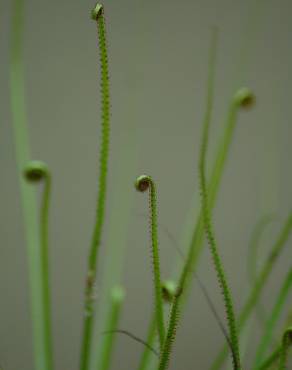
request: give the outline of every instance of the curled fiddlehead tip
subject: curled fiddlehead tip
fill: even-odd
[[[251,90],[249,88],[243,87],[245,88],[241,88],[235,93],[234,97],[234,101],[236,105],[241,107],[244,108],[248,108],[252,107],[255,103],[255,97]]]
[[[44,162],[36,160],[28,162],[28,163],[24,169],[23,174],[26,180],[30,182],[35,182],[33,183],[39,182],[48,177],[49,173],[49,171],[48,166]]]
[[[98,17],[102,14],[103,10],[103,5],[102,5],[98,3],[97,3],[91,12],[91,18],[96,21],[97,19],[98,21]]]
[[[152,181],[151,177],[147,175],[142,175],[138,177],[135,182],[135,187],[137,191],[144,192],[148,189]]]
[[[165,302],[170,303],[172,302],[177,293],[178,288],[176,283],[174,281],[170,280],[165,280],[167,281],[162,282],[161,287],[162,292],[162,296]]]

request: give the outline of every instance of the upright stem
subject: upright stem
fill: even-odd
[[[148,344],[152,344],[153,343],[156,336],[156,327],[157,329],[156,320],[156,314],[155,309],[150,319],[149,328],[148,326],[147,342]],[[149,359],[151,355],[151,350],[146,346],[145,346],[139,365],[138,369],[141,370],[146,370],[149,362]]]
[[[48,243],[49,209],[49,204],[51,189],[51,177],[49,172],[48,174],[45,183],[42,205],[41,214],[41,252],[42,274],[43,295],[44,319],[45,342],[46,348],[46,352],[48,357],[49,367],[51,370],[53,367],[53,361],[52,338],[51,309],[50,291],[49,272],[49,247]]]
[[[24,0],[13,0],[11,28],[10,72],[10,91],[13,131],[17,168],[20,185],[20,190],[28,252],[29,274],[31,301],[31,312],[33,332],[33,349],[34,365],[36,370],[52,370],[52,363],[50,351],[47,344],[48,340],[45,321],[46,312],[43,287],[43,277],[45,273],[41,260],[41,253],[35,191],[24,179],[22,175],[25,166],[30,158],[29,142],[27,128],[24,85],[22,47]]]
[[[108,314],[106,326],[106,335],[105,339],[102,344],[103,345],[101,353],[101,361],[100,370],[107,370],[110,368],[112,353],[113,355],[114,340],[115,334],[116,336],[115,330],[117,330],[117,326],[120,318],[121,310],[125,295],[123,288],[119,286],[113,286],[111,293],[111,306]]]
[[[232,344],[232,351],[233,365],[235,370],[241,369],[239,347],[234,310],[231,296],[228,284],[225,275],[223,265],[218,250],[212,223],[211,220],[211,211],[209,205],[209,194],[207,190],[206,169],[206,156],[208,147],[209,131],[213,101],[214,71],[216,44],[216,39],[215,39],[211,49],[210,63],[209,68],[209,76],[208,87],[207,104],[204,121],[199,163],[199,169],[201,190],[203,218],[207,238],[210,248],[221,291],[224,299],[227,319],[228,323],[230,339]]]
[[[88,262],[88,268],[85,292],[85,306],[83,330],[83,336],[81,348],[80,370],[88,370],[90,362],[94,319],[93,315],[94,311],[94,285],[96,276],[97,260],[101,239],[105,216],[105,207],[107,183],[109,148],[110,114],[109,79],[107,50],[104,14],[103,5],[97,4],[92,13],[92,17],[97,23],[99,43],[99,49],[101,73],[101,95],[102,103],[101,112],[102,110],[101,119],[102,133],[100,154],[99,179],[99,185],[97,201],[95,226],[93,232]]]

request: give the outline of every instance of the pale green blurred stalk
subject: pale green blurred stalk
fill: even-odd
[[[26,183],[22,176],[22,172],[26,163],[30,160],[29,142],[27,128],[25,100],[24,78],[22,48],[23,50],[23,42],[22,38],[23,30],[24,0],[14,0],[12,4],[11,34],[10,55],[10,95],[11,101],[12,123],[17,169],[19,179],[21,200],[23,211],[25,233],[28,251],[29,277],[31,300],[31,308],[33,332],[33,337],[34,365],[36,370],[50,370],[51,356],[48,350],[45,323],[45,315],[46,309],[42,289],[42,267],[40,263],[40,247],[37,207],[35,196],[35,191],[31,185]]]

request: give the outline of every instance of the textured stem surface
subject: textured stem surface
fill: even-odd
[[[156,320],[159,339],[160,347],[161,351],[164,343],[164,319],[163,308],[162,289],[160,269],[159,245],[158,242],[158,231],[156,189],[155,183],[151,177],[146,175],[141,175],[136,181],[135,186],[138,191],[143,192],[149,189],[149,198],[150,220],[151,248],[152,246],[152,259],[154,278],[155,304]]]
[[[105,216],[105,208],[107,181],[109,148],[110,118],[109,76],[105,26],[103,7],[97,3],[95,9],[99,9],[97,13],[92,13],[93,18],[97,21],[99,53],[100,58],[101,78],[101,124],[102,129],[100,155],[99,176],[99,186],[97,199],[96,218],[91,244],[88,263],[88,268],[85,293],[85,305],[82,346],[81,351],[80,370],[88,370],[90,361],[93,334],[94,318],[93,316],[94,312],[95,280],[96,276],[97,260],[101,239]]]
[[[201,145],[199,164],[199,168],[201,191],[203,219],[207,238],[216,272],[218,280],[224,300],[229,330],[229,334],[232,345],[232,356],[234,369],[238,370],[241,369],[236,323],[232,299],[225,275],[222,262],[218,252],[217,244],[211,220],[211,213],[209,205],[207,185],[206,174],[206,159],[209,136],[209,130],[213,103],[214,69],[215,64],[216,40],[214,40],[211,51],[209,70],[209,75],[207,101]]]
[[[265,285],[279,256],[281,253],[291,233],[292,229],[292,213],[290,213],[285,223],[282,228],[276,241],[272,248],[268,257],[264,265],[260,271],[257,278],[255,283],[240,313],[238,323],[238,329],[240,333],[245,324],[249,318],[254,308],[257,303]],[[211,370],[216,370],[222,367],[227,355],[228,351],[227,346],[224,346],[219,353],[215,359],[211,367]]]

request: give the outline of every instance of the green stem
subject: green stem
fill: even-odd
[[[92,13],[92,17],[97,23],[99,43],[99,47],[101,74],[101,96],[102,102],[101,113],[101,121],[102,133],[100,154],[99,185],[97,200],[96,217],[95,226],[93,232],[88,262],[88,268],[85,293],[85,307],[83,329],[83,335],[81,349],[80,370],[88,370],[91,356],[94,318],[93,316],[94,310],[94,284],[96,276],[97,262],[105,216],[105,207],[107,183],[109,148],[110,114],[109,81],[108,62],[106,39],[104,14],[103,7],[98,3]]]
[[[250,91],[246,87],[238,90],[232,99],[230,105],[223,136],[222,137],[217,150],[215,158],[215,162],[212,168],[210,179],[208,186],[208,203],[210,211],[212,211],[214,207],[227,158],[233,136],[239,110],[246,105],[247,102],[251,101],[253,97]],[[203,247],[204,225],[202,208],[201,208],[195,227],[187,255],[187,262],[190,268],[185,272],[187,275],[185,288],[184,301],[186,300],[190,286],[191,275],[197,263],[198,259]],[[181,273],[182,275],[184,272],[184,268]]]
[[[102,344],[100,370],[108,370],[110,367],[113,350],[114,343],[115,331],[117,327],[120,316],[122,304],[123,303],[125,294],[123,289],[119,286],[115,286],[112,290],[111,297],[111,306],[108,315],[105,334],[106,334],[106,337]]]
[[[263,234],[267,227],[275,218],[271,215],[266,215],[259,220],[256,224],[252,232],[248,248],[247,270],[251,288],[253,287],[256,281],[257,277],[258,263],[257,265],[258,259],[258,251],[261,239]],[[259,300],[255,308],[256,312],[256,316],[259,323],[262,329],[264,328],[266,320],[266,314],[265,309]]]
[[[256,224],[252,231],[248,247],[248,263],[247,268],[248,276],[250,281],[250,285],[253,286],[256,280],[257,276],[257,272],[258,268],[257,264],[258,260],[258,250],[262,236],[265,231],[267,226],[275,219],[272,215],[267,215],[260,218],[260,219]]]
[[[30,159],[28,134],[26,116],[23,64],[22,49],[23,20],[24,6],[23,0],[13,0],[11,28],[10,73],[10,90],[12,117],[12,122],[17,169],[19,178],[21,199],[22,204],[27,246],[28,250],[29,274],[31,301],[31,312],[33,332],[33,352],[35,369],[40,370],[51,370],[51,359],[48,347],[48,333],[46,330],[46,310],[44,297],[43,284],[45,273],[41,258],[41,250],[40,246],[37,210],[35,194],[35,190],[25,181],[22,175],[23,170],[26,164]]]
[[[282,346],[279,346],[267,357],[257,369],[258,370],[266,370],[270,368],[275,362],[279,358],[282,348]]]
[[[292,267],[288,273],[285,279],[281,288],[270,316],[268,320],[260,343],[256,352],[254,369],[256,369],[263,360],[263,358],[270,344],[274,328],[276,324],[280,317],[281,312],[285,303],[289,292],[292,286]]]
[[[206,176],[206,159],[209,137],[209,131],[213,102],[214,78],[216,43],[216,39],[215,39],[212,46],[210,59],[208,88],[206,112],[203,127],[199,164],[200,181],[202,201],[203,219],[208,242],[211,252],[215,269],[217,273],[218,282],[224,299],[227,319],[228,323],[230,339],[232,344],[232,356],[234,369],[238,370],[241,369],[239,349],[235,315],[230,290],[226,278],[222,262],[219,253],[211,219],[211,213],[209,205]]]
[[[171,309],[169,322],[167,330],[166,338],[161,352],[160,357],[158,368],[158,370],[166,370],[168,366],[173,344],[175,338],[177,325],[178,325],[179,311],[180,295],[181,291],[179,288],[178,294],[175,295],[172,305]]]
[[[49,222],[49,210],[51,191],[51,176],[48,168],[46,164],[40,161],[29,161],[24,170],[24,176],[26,180],[32,183],[38,183],[44,180],[44,188],[43,192],[40,216],[40,255],[41,277],[42,296],[39,298],[42,302],[43,332],[44,348],[47,366],[49,369],[53,369],[53,352],[52,348],[51,317],[50,287],[49,278],[49,238],[48,234]]]
[[[155,303],[156,320],[160,346],[160,349],[162,349],[164,341],[164,327],[163,308],[162,291],[162,287],[160,273],[160,263],[158,243],[158,231],[157,212],[156,189],[155,184],[151,177],[146,175],[141,175],[143,176],[138,177],[135,184],[137,190],[143,192],[149,189],[149,197],[150,219],[151,235],[152,253],[152,257],[154,277]]]
[[[238,323],[238,329],[240,333],[251,314],[254,308],[257,303],[263,289],[281,252],[291,233],[292,229],[292,213],[290,213],[276,241],[271,250],[270,254],[260,272],[259,271],[258,277],[243,307],[240,313]],[[228,353],[228,349],[225,345],[220,351],[214,361],[211,367],[211,370],[216,370],[221,368],[225,360]]]
[[[283,370],[288,369],[287,364],[287,360],[288,350],[292,343],[292,327],[290,327],[285,330],[285,331],[282,338],[282,346],[279,359],[279,370]]]
[[[156,315],[155,310],[150,320],[149,329],[148,327],[147,342],[148,344],[154,342],[156,335]],[[147,347],[145,347],[140,361],[138,369],[141,370],[146,370],[148,365],[151,354],[151,352],[149,348]]]
[[[53,359],[51,323],[51,307],[50,294],[49,271],[49,260],[48,237],[48,228],[49,222],[48,218],[49,214],[49,204],[51,188],[51,177],[49,172],[45,182],[41,213],[41,250],[42,272],[43,295],[44,305],[43,303],[44,311],[44,323],[46,352],[47,354],[48,367],[51,369],[53,368]]]

